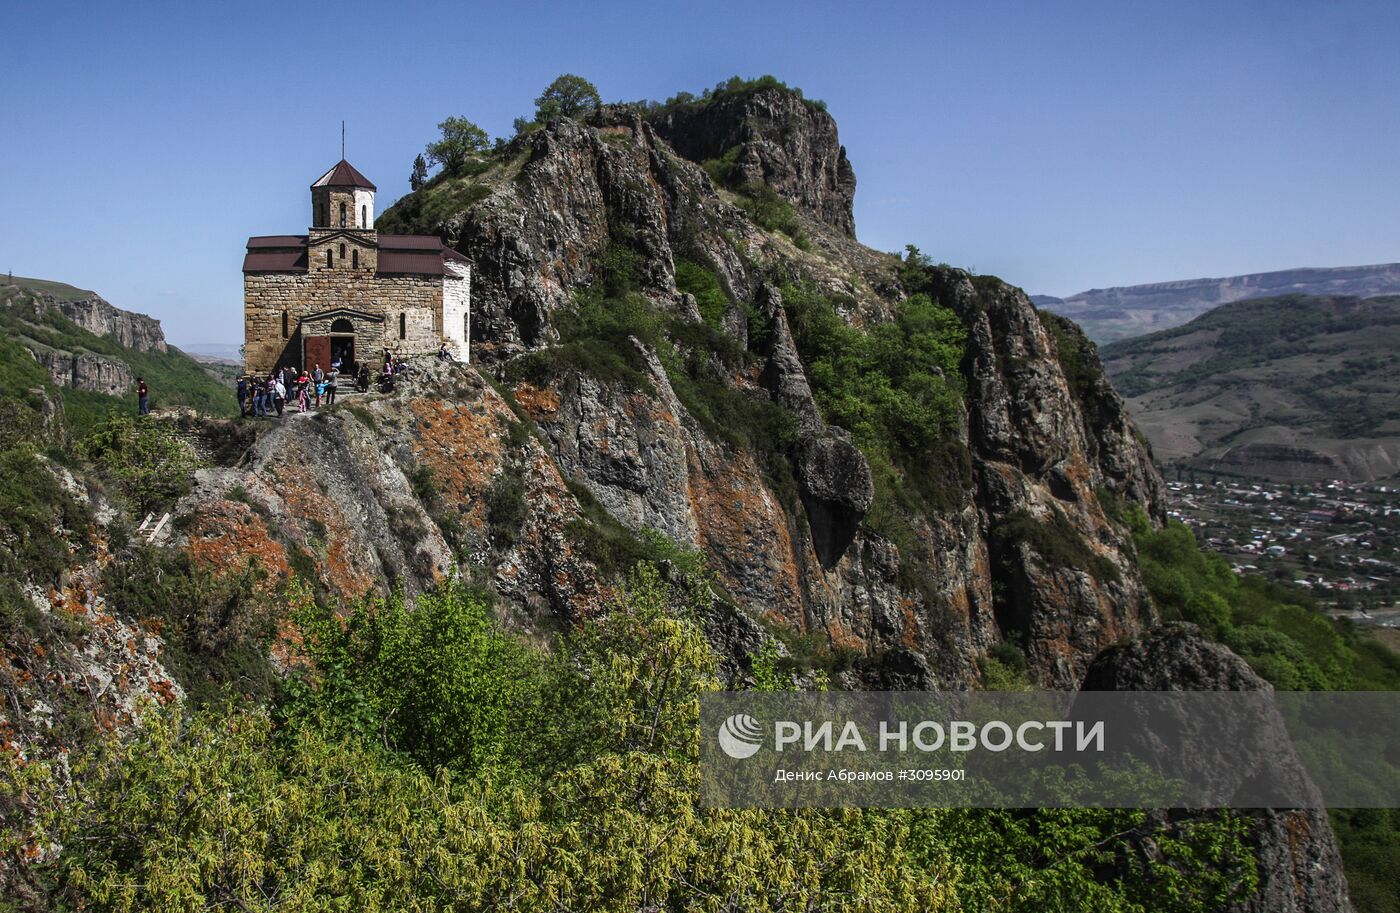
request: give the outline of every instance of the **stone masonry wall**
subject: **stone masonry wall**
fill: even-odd
[[[378,252],[375,233],[336,229],[330,230],[312,228],[309,233],[308,246],[308,272],[317,273],[329,270],[338,272],[354,270],[353,263],[358,262],[359,275],[371,280],[377,270]],[[327,267],[326,250],[333,252],[332,265]],[[353,254],[358,251],[358,261],[354,259]]]
[[[382,325],[361,321],[356,326],[356,350],[359,358],[377,357],[385,347],[404,355],[435,353],[442,341],[443,278],[428,276],[367,276],[365,270],[322,269],[302,274],[245,274],[245,368],[250,371],[271,371],[284,362],[300,364],[299,321],[313,314],[341,307],[383,316]],[[284,310],[288,316],[288,334],[284,337],[282,331]],[[405,332],[402,339],[399,334],[401,313]]]

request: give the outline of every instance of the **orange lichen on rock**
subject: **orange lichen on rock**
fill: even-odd
[[[710,558],[726,589],[800,626],[803,613],[797,566],[785,513],[770,495],[752,458],[745,452],[725,454],[723,458],[705,459],[691,448],[688,461],[690,500],[697,520],[699,545]]]
[[[473,526],[479,528],[485,525],[485,513],[482,499],[503,464],[505,456],[505,426],[515,418],[505,403],[493,390],[478,404],[453,403],[433,398],[412,399],[405,405],[419,423],[419,432],[411,441],[413,455],[418,464],[431,470],[433,479],[445,502]]]
[[[561,404],[560,396],[557,391],[549,387],[540,387],[527,382],[520,382],[513,388],[512,393],[518,405],[537,421],[542,420],[557,413]]]
[[[218,510],[206,510],[192,516],[193,527],[188,531],[188,551],[194,559],[218,571],[238,570],[247,567],[250,561],[256,562],[268,575],[268,582],[285,580],[291,575],[285,547],[271,535],[265,520],[248,505],[238,501],[221,501]]]

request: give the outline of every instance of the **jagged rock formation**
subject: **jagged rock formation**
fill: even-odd
[[[646,353],[645,390],[573,370],[512,384],[511,394],[540,428],[552,464],[629,528],[659,530],[704,552],[728,594],[753,617],[860,657],[850,681],[881,681],[889,674],[916,686],[967,683],[985,649],[1008,637],[1024,644],[1037,676],[1047,684],[1074,685],[1093,654],[1154,620],[1125,535],[1105,514],[1097,493],[1106,489],[1161,516],[1161,484],[1110,387],[1072,391],[1053,340],[1023,292],[945,269],[935,293],[969,328],[966,408],[948,454],[930,457],[950,493],[942,509],[911,518],[914,539],[900,547],[863,522],[874,496],[864,456],[822,420],[773,282],[795,274],[849,297],[852,323],[886,322],[903,294],[896,258],[863,248],[850,238],[848,169],[829,116],[788,93],[764,89],[685,114],[643,116],[627,108],[607,107],[584,124],[562,118],[514,140],[479,177],[433,183],[380,216],[388,230],[440,232],[475,263],[473,349],[493,371],[557,340],[557,312],[574,307],[575,292],[596,280],[599,257],[620,238],[635,257],[642,292],[662,313],[697,321],[696,301],[676,288],[676,264],[684,258],[714,272],[731,302],[720,323],[726,335],[758,359],[725,381],[745,397],[771,401],[791,413],[798,429],[789,483],[772,477],[747,449],[716,438],[680,401],[654,351]],[[751,223],[694,160],[716,151],[708,143],[749,144],[741,157],[793,201],[813,243],[808,251]],[[529,598],[555,607],[573,601],[552,584]],[[1068,553],[1047,546],[1041,528],[1078,544]],[[766,316],[767,334],[749,339],[750,312]],[[480,498],[492,482],[488,472],[463,497]]]
[[[735,183],[753,181],[766,184],[795,205],[848,236],[855,237],[853,203],[856,181],[854,171],[838,138],[836,123],[824,108],[789,91],[772,87],[722,95],[707,103],[677,104],[647,118],[660,137],[681,155],[696,162],[730,156],[739,178]]]
[[[121,361],[90,353],[72,353],[49,349],[40,349],[34,355],[45,367],[56,384],[78,390],[114,395],[123,394],[132,388],[134,378],[129,367]]]
[[[98,336],[110,337],[123,346],[145,352],[166,352],[167,344],[158,319],[117,308],[95,293],[52,281],[12,277],[0,284],[0,300],[7,303],[18,298],[30,301],[37,312],[54,311],[80,327]]]
[[[165,353],[168,348],[158,320],[114,307],[95,293],[50,281],[15,277],[0,283],[0,305],[5,323],[45,368],[55,384],[76,390],[121,396],[132,388],[134,376],[129,366],[118,358],[82,349],[57,348],[27,337],[30,322],[43,322],[47,314],[55,314],[96,336],[109,338],[122,346],[142,352]]]
[[[79,326],[98,336],[109,336],[126,347],[146,352],[166,352],[167,344],[158,319],[117,308],[95,294],[77,301],[51,296],[39,296],[42,306],[52,307]]]
[[[1250,813],[1255,823],[1251,837],[1260,881],[1254,896],[1230,908],[1236,913],[1349,913],[1350,907],[1340,854],[1325,811],[1316,809],[1262,810]],[[1094,660],[1085,677],[1083,689],[1093,691],[1266,691],[1272,687],[1249,668],[1245,661],[1222,646],[1206,641],[1192,625],[1173,625],[1154,630],[1138,641],[1109,649]],[[1217,757],[1211,765],[1212,772],[1235,780],[1217,784],[1220,796],[1227,797],[1248,777],[1260,775],[1261,764],[1271,772],[1291,766],[1280,754],[1291,753],[1285,732],[1275,734],[1280,748],[1272,752],[1261,749],[1267,739],[1242,738],[1238,744],[1213,744]]]
[[[493,585],[535,621],[581,617],[601,600],[597,569],[576,554],[568,526],[580,513],[555,464],[527,433],[509,431],[518,424],[503,398],[468,367],[445,373],[440,369],[394,397],[287,418],[259,440],[237,466],[216,466],[198,471],[196,488],[176,509],[189,518],[181,542],[185,548],[218,567],[238,567],[254,552],[274,574],[299,569],[331,592],[349,598],[399,587],[410,597],[442,581],[448,574],[471,570],[496,548]],[[505,493],[492,485],[513,479],[515,488]]]

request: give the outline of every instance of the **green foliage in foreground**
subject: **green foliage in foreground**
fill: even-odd
[[[1221,556],[1201,551],[1188,527],[1175,522],[1155,531],[1139,509],[1126,515],[1133,532],[1145,583],[1164,618],[1188,620],[1241,655],[1257,673],[1282,690],[1400,690],[1400,657],[1348,622],[1336,622],[1322,615],[1307,597],[1256,576],[1237,576]],[[1358,913],[1390,913],[1400,906],[1400,811],[1364,810],[1332,810],[1330,816],[1341,848],[1353,902]]]
[[[483,594],[455,584],[421,601],[416,613],[394,600],[360,607],[340,626],[328,615],[305,616],[312,667],[280,713],[238,705],[185,717],[151,712],[140,735],[75,761],[77,775],[63,803],[55,802],[61,780],[43,763],[0,757],[0,807],[23,794],[45,811],[37,833],[0,832],[0,852],[17,854],[36,841],[60,840],[65,852],[40,870],[61,906],[113,911],[512,910],[997,911],[1206,911],[1253,887],[1253,868],[1236,818],[1154,825],[1141,812],[1076,810],[1039,812],[725,810],[699,808],[697,721],[700,695],[716,688],[716,659],[688,608],[699,592],[641,566],[605,617],[582,625],[546,654],[496,627]],[[1160,854],[1131,853],[1125,840],[1150,834]]]
[[[1200,626],[1205,634],[1224,643],[1249,662],[1253,669],[1280,690],[1400,690],[1400,657],[1350,624],[1334,622],[1303,596],[1257,576],[1238,576],[1221,556],[1200,550],[1189,528],[1176,522],[1154,531],[1139,509],[1129,514],[1144,581],[1164,619],[1190,621]]]

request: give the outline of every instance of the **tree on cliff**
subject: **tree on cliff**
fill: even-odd
[[[420,153],[415,158],[409,181],[411,189],[416,191],[422,187],[427,181],[427,163],[423,155]]]
[[[457,174],[465,164],[469,157],[487,150],[490,145],[490,138],[484,130],[464,117],[449,117],[438,125],[442,138],[428,144],[425,150],[430,164],[441,164],[449,174]],[[417,170],[415,162],[415,175]]]
[[[556,78],[536,100],[536,121],[542,123],[559,116],[575,118],[599,109],[602,101],[595,85],[579,76],[572,74],[565,74]]]

